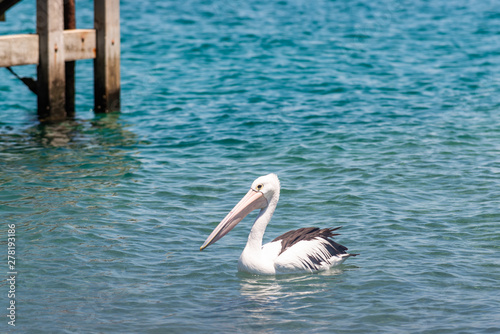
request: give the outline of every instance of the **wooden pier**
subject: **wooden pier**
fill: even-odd
[[[94,97],[96,113],[103,113],[120,109],[120,33],[119,0],[94,0],[94,29],[76,29],[74,0],[37,0],[36,10],[37,20],[36,34],[29,34],[0,36],[0,67],[8,67],[31,64],[37,64],[37,70],[36,93],[38,97],[38,114],[40,121],[58,121],[74,116],[74,84],[74,62],[83,59],[94,59]],[[20,0],[0,0],[0,19],[5,11]]]

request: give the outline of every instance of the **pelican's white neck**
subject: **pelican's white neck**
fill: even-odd
[[[267,226],[270,221],[275,210],[279,199],[279,188],[273,195],[270,200],[268,206],[260,210],[259,214],[254,223],[249,235],[246,247],[254,251],[260,251],[262,247],[262,243],[264,234]]]
[[[247,243],[242,253],[238,262],[238,270],[253,273],[266,273],[271,274],[275,273],[274,263],[271,258],[265,256],[263,250],[263,238],[266,228],[272,217],[278,203],[280,192],[280,184],[276,174],[270,174],[256,179],[252,185],[252,190],[261,192],[264,196],[267,202],[267,206],[261,209],[253,225],[249,235]]]

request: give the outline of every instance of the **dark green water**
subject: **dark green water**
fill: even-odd
[[[93,115],[92,61],[77,63],[77,119],[54,125],[37,124],[35,97],[4,69],[0,69],[0,251],[2,280],[0,285],[1,331],[38,333],[500,333],[500,256],[500,9],[495,1],[257,1],[192,1],[156,1],[146,4],[122,0],[122,113],[99,116]],[[255,213],[205,252],[198,251],[208,234],[248,189],[255,177],[272,172],[279,174],[283,193],[265,237],[266,242],[290,229],[310,226],[327,227],[344,226],[336,240],[360,256],[327,273],[269,278],[237,274],[237,260],[243,248]],[[0,33],[34,33],[34,4],[26,1],[9,10],[6,23],[0,23]],[[16,224],[16,327],[8,326],[9,291],[7,257],[8,224]],[[79,29],[92,26],[92,5],[77,3]],[[34,66],[15,68],[23,76],[34,76]]]

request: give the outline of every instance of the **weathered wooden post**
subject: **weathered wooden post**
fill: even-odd
[[[65,67],[64,40],[63,29],[64,25],[63,16],[63,0],[37,0],[37,32],[39,39],[39,59],[37,71],[38,83],[38,114],[41,121],[56,121],[66,119],[65,100]]]
[[[67,61],[65,64],[65,78],[66,82],[65,99],[66,99],[65,106],[67,117],[75,117],[75,67],[76,61]],[[64,0],[64,30],[72,29],[76,29],[75,0]]]
[[[74,78],[74,62],[81,59],[94,59],[94,77],[95,113],[103,113],[120,109],[120,33],[119,0],[94,0],[94,23],[95,29],[76,29],[74,0],[37,0],[36,4],[37,12],[37,34],[27,34],[0,36],[0,67],[7,67],[11,72],[28,85],[30,89],[38,95],[38,113],[40,121],[59,121],[74,116],[75,105],[74,100],[75,87]],[[29,78],[21,78],[9,67],[29,64],[37,64],[37,82],[32,86],[33,80]],[[12,6],[21,0],[0,0],[0,14]]]
[[[94,61],[94,87],[95,113],[102,113],[119,110],[120,108],[120,28],[119,5],[119,0],[94,0],[94,27],[96,31],[96,57]]]

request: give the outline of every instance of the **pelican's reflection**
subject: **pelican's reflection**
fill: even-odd
[[[323,299],[326,294],[333,294],[332,290],[336,284],[331,280],[338,280],[337,276],[343,272],[340,266],[327,271],[314,274],[292,275],[271,277],[259,276],[251,276],[247,274],[239,274],[240,282],[240,294],[244,300],[245,312],[249,318],[250,328],[255,329],[270,323],[275,323],[278,319],[282,319],[279,321],[296,321],[291,319],[295,319],[298,310],[311,307],[317,304],[317,299]]]
[[[278,302],[284,299],[298,299],[323,292],[330,284],[328,277],[333,278],[343,272],[342,267],[336,267],[326,271],[314,274],[275,276],[266,277],[264,276],[252,276],[245,274],[239,274],[240,280],[240,289],[241,295],[249,301],[257,302],[262,304]]]

